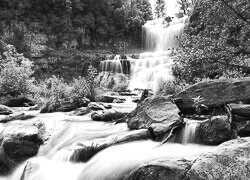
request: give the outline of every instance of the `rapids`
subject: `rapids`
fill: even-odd
[[[139,141],[113,146],[102,151],[97,154],[91,159],[86,163],[77,163],[71,162],[66,159],[57,159],[55,158],[49,159],[45,157],[38,157],[28,160],[28,164],[26,166],[27,162],[20,166],[13,175],[5,179],[12,180],[21,179],[22,175],[29,180],[51,180],[55,179],[66,180],[70,179],[73,180],[114,180],[123,178],[127,175],[133,170],[138,167],[142,164],[155,159],[173,159],[184,158],[190,160],[192,160],[199,155],[206,152],[211,151],[213,147],[197,145],[198,144],[192,144],[182,145],[184,144],[170,143],[159,146],[161,145],[157,142],[155,142],[148,140]],[[33,168],[29,173],[28,165]],[[23,169],[26,169],[26,173],[23,175]],[[66,155],[69,154],[65,151]]]

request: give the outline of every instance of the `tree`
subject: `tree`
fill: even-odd
[[[173,67],[173,72],[177,79],[189,83],[193,83],[204,78],[218,78],[222,76],[227,77],[234,77],[243,76],[250,73],[250,68],[246,60],[250,59],[250,52],[248,52],[250,41],[249,36],[250,38],[250,8],[248,0],[239,1],[233,0],[234,1],[220,0],[216,1],[210,0],[205,1],[200,1],[199,5],[194,10],[190,18],[190,23],[181,39],[181,47],[178,55],[174,57],[175,63]]]
[[[0,44],[6,46],[2,49],[5,49],[5,52],[3,52],[3,56],[0,59],[0,96],[7,96],[5,95],[17,96],[22,94],[26,94],[30,92],[32,85],[33,79],[31,76],[33,73],[32,67],[33,65],[31,61],[23,56],[23,55],[18,53],[13,45],[5,45],[2,43]]]
[[[164,11],[166,11],[166,7],[165,0],[156,0],[155,6],[154,9],[155,15],[157,19],[162,18],[164,18],[166,16],[166,12]]]

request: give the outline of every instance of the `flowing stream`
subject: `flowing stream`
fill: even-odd
[[[113,125],[113,124],[97,122],[91,122],[89,116],[87,116],[76,119],[74,124],[66,126],[62,131],[57,133],[45,146],[41,147],[37,156],[28,160],[18,167],[11,176],[0,178],[4,180],[75,180],[114,180],[123,178],[130,172],[144,163],[156,159],[169,159],[182,158],[191,159],[200,154],[212,150],[212,147],[195,144],[195,134],[198,123],[188,121],[182,131],[181,135],[181,139],[179,143],[167,143],[162,145],[158,142],[154,142],[149,140],[136,141],[112,146],[101,151],[85,162],[79,162],[75,155],[75,151],[81,142],[108,137],[110,135],[129,131],[126,124]],[[143,28],[144,46],[152,52],[141,53],[138,59],[134,59],[128,56],[125,60],[118,55],[113,59],[109,58],[101,63],[101,71],[116,74],[125,74],[129,79],[129,86],[131,89],[136,88],[146,88],[156,90],[160,81],[168,80],[172,78],[171,73],[171,56],[175,54],[175,50],[179,45],[178,39],[182,34],[187,18],[185,17],[181,19],[175,19],[167,26],[155,21],[147,22]],[[49,120],[54,121],[53,116]]]

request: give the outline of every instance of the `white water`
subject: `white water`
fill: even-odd
[[[56,160],[54,159],[50,160],[44,157],[33,158],[28,161],[30,166],[26,167],[26,171],[25,178],[28,180],[54,180],[58,179],[63,180],[114,180],[119,179],[123,177],[136,168],[142,164],[146,162],[158,159],[172,161],[170,160],[180,159],[184,158],[188,160],[192,160],[199,155],[206,152],[211,151],[213,147],[197,145],[193,144],[186,145],[170,143],[159,146],[159,143],[151,141],[140,141],[114,146],[104,150],[94,156],[91,160],[86,163],[74,163],[66,161],[65,162]],[[26,164],[25,162],[12,176],[7,179],[14,180],[20,179],[23,173],[22,168],[23,170]],[[32,169],[29,171],[27,170]]]
[[[171,72],[171,67],[172,61],[170,57],[174,51],[170,50],[169,51],[153,53],[148,52],[140,55],[140,59],[132,60],[134,61],[131,60],[132,67],[131,76],[129,87],[131,89],[139,88],[142,89],[152,89],[153,91],[157,91],[158,87],[160,81],[170,80],[173,78]]]

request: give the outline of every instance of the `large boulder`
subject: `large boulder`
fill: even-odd
[[[8,115],[13,113],[13,110],[10,108],[4,105],[0,105],[0,115]]]
[[[192,180],[227,180],[231,179],[244,180],[250,179],[250,170],[249,172],[250,166],[250,137],[232,140],[224,143],[218,146],[215,150],[205,154],[199,157],[194,163],[187,174],[187,179]]]
[[[175,104],[173,104],[169,98],[170,97],[162,96],[153,96],[151,97],[146,99],[136,107],[136,108],[133,112],[129,114],[127,123],[129,128],[131,129],[135,129],[148,128],[153,124],[159,124],[164,123],[162,124],[167,124],[166,129],[167,130],[174,124],[180,121],[180,116],[178,115],[179,111]]]
[[[40,146],[42,142],[41,137],[40,137],[38,128],[36,126],[32,126],[23,124],[19,124],[13,123],[13,127],[12,124],[10,127],[10,125],[5,128],[3,132],[3,137],[2,144],[1,144],[6,156],[16,162],[20,162],[28,158],[33,156],[37,153]]]
[[[1,145],[0,150],[0,163],[4,165],[4,170],[3,174],[8,173],[7,169],[8,170],[11,170],[17,165],[27,159],[31,157],[36,155],[42,142],[38,128],[29,124],[14,122],[10,122],[5,128],[0,129],[0,141]]]
[[[183,114],[195,113],[195,106],[194,98],[199,98],[201,102],[196,102],[196,104],[201,104],[205,105],[209,109],[233,102],[244,101],[249,100],[250,98],[250,77],[245,77],[247,78],[235,79],[226,79],[212,80],[198,83],[194,85],[187,88],[181,92],[174,96],[175,102],[178,107]]]
[[[202,122],[200,124],[197,128],[197,134],[196,138],[199,143],[210,145],[217,145],[221,143],[231,139],[233,134],[230,123],[228,119],[228,116],[215,116],[210,119]]]
[[[185,177],[187,171],[190,167],[192,165],[192,161],[186,159],[180,158],[167,158],[169,159],[164,159],[151,161],[142,165],[142,166],[134,171],[131,172],[128,176],[123,179],[127,180],[183,180]]]

